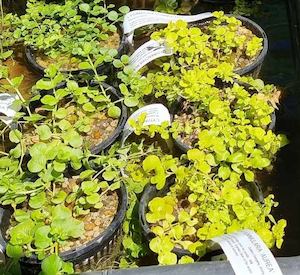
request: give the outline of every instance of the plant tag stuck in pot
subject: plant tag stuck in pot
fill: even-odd
[[[144,122],[143,125],[159,125],[166,121],[170,122],[171,124],[171,119],[170,114],[168,110],[164,105],[160,104],[150,104],[139,109],[132,114],[128,119],[124,127],[122,135],[121,142],[122,146],[124,144],[126,140],[134,130],[130,125],[129,121],[132,120],[136,120],[141,114],[146,113],[146,117]]]
[[[135,29],[145,26],[155,24],[167,24],[172,21],[183,20],[187,22],[193,22],[198,21],[212,17],[212,13],[208,12],[203,13],[195,15],[176,15],[170,14],[151,11],[145,10],[135,10],[130,12],[125,15],[123,24],[124,30],[124,34],[126,35],[128,43],[132,44]]]
[[[13,120],[13,118],[18,110],[17,111],[14,105],[13,107],[13,103],[18,99],[18,95],[14,95],[6,93],[0,93],[0,120],[4,122],[7,125],[11,124]]]
[[[212,240],[220,245],[225,253],[236,275],[252,275],[256,274],[273,275],[283,275],[278,264],[272,253],[258,235],[253,231],[247,229],[213,238]]]
[[[159,41],[150,40],[138,48],[130,57],[129,61],[129,65],[136,71],[137,71],[150,62],[160,57],[164,56],[168,56],[173,54],[173,51],[165,46],[164,44],[157,42]]]

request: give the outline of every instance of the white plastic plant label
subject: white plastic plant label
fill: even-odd
[[[168,110],[164,105],[160,104],[150,104],[139,109],[132,114],[128,119],[124,127],[121,141],[122,145],[123,145],[125,141],[130,135],[134,130],[129,124],[129,121],[133,119],[137,119],[141,114],[146,113],[146,117],[144,123],[142,124],[146,126],[149,125],[159,125],[163,122],[168,121],[169,123],[171,122],[171,118],[170,114]]]
[[[163,56],[168,56],[173,54],[172,50],[167,48],[164,44],[159,43],[158,41],[150,40],[138,48],[130,57],[129,61],[129,65],[136,71],[137,71],[144,66],[153,60]]]
[[[0,93],[0,118],[5,124],[9,125],[12,121],[14,116],[15,116],[16,112],[13,107],[13,103],[17,98],[18,100],[18,95],[14,95],[6,93]]]
[[[134,30],[141,27],[153,24],[166,24],[172,21],[183,20],[187,22],[193,22],[201,20],[212,17],[212,13],[208,12],[195,15],[174,15],[170,14],[151,11],[145,10],[135,10],[130,12],[125,15],[123,25],[124,29],[124,33],[127,37],[128,42],[132,43],[133,38]]]
[[[276,260],[268,248],[265,244],[255,232],[251,230],[242,230],[230,234],[226,234],[212,239],[213,241],[218,243],[222,248],[234,271],[236,275],[282,275],[280,268]]]

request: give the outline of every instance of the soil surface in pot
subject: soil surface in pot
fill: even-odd
[[[79,63],[83,61],[79,59],[70,55],[61,54],[61,55],[55,58],[48,56],[41,51],[37,51],[36,53],[35,51],[36,57],[35,57],[37,63],[44,68],[46,68],[51,64],[55,63],[61,65],[61,70],[63,71],[67,71],[78,70],[79,68]],[[119,48],[121,39],[120,40],[120,36],[117,32],[112,34],[111,34],[107,40],[99,42],[99,47],[103,47],[113,49],[117,49]]]
[[[102,111],[92,115],[91,118],[90,130],[86,133],[81,135],[84,137],[85,143],[88,147],[92,147],[98,145],[110,137],[117,127],[119,120],[112,118],[108,116],[106,111]],[[65,118],[73,125],[78,121],[78,117],[84,117],[85,115],[84,113],[77,109],[77,111],[74,105],[67,108],[69,115]],[[31,145],[39,142],[39,137],[37,133],[36,133],[34,129],[30,128],[31,129],[24,129],[24,137],[27,145]],[[38,112],[38,107],[35,111]]]
[[[118,207],[118,194],[114,191],[112,192],[108,192],[102,195],[103,208],[91,210],[91,212],[80,219],[84,222],[84,227],[85,231],[83,235],[80,239],[76,239],[72,240],[66,242],[65,245],[60,247],[60,252],[69,251],[67,250],[78,248],[78,247],[87,243],[102,234],[111,223],[116,215]],[[66,186],[72,185],[76,185],[76,179],[75,178],[64,181]]]

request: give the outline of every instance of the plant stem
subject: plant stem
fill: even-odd
[[[29,107],[27,106],[26,105],[26,101],[23,97],[19,89],[13,85],[13,84],[9,78],[6,78],[6,79],[11,86],[13,87],[21,101],[24,103],[26,108],[29,115],[30,116],[32,116],[32,114]]]
[[[2,0],[0,0],[0,6],[1,20],[1,24],[0,29],[2,35],[3,33],[4,17],[3,8],[3,4]],[[2,38],[0,41],[0,46],[1,56],[3,53],[3,47]]]
[[[23,172],[22,168],[22,164],[24,156],[24,149],[23,151],[24,147],[24,142],[23,144],[22,139],[20,143],[21,151],[21,157],[19,162],[18,169],[20,172],[21,173]]]

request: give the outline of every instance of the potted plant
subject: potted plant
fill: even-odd
[[[213,17],[202,21],[188,24],[187,22],[180,20],[176,22],[170,22],[168,26],[152,33],[150,39],[159,41],[165,46],[173,51],[173,55],[158,59],[154,64],[159,67],[153,71],[165,69],[169,72],[173,71],[173,73],[183,67],[187,69],[196,66],[204,69],[209,68],[213,68],[220,63],[224,62],[233,64],[235,72],[241,75],[250,75],[257,76],[268,49],[268,41],[265,32],[254,22],[246,18],[238,16],[224,15],[224,12],[213,12]]]
[[[90,48],[90,57],[100,72],[107,68],[103,63],[112,61],[114,57],[123,52],[125,44],[122,41],[122,30],[116,26],[121,22],[123,14],[129,12],[127,7],[120,7],[118,12],[113,10],[114,4],[106,5],[105,1],[101,0],[89,1],[67,1],[63,3],[54,3],[46,4],[42,1],[34,1],[28,1],[26,13],[14,21],[15,30],[14,37],[19,41],[23,42],[26,47],[25,52],[28,61],[31,66],[40,73],[43,74],[45,69],[52,63],[60,63],[62,71],[78,74],[80,70],[91,69],[90,65],[86,61],[87,57],[83,49],[88,43]]]
[[[68,77],[63,76],[55,66],[50,66],[46,71],[46,77],[38,81],[35,87],[38,94],[32,98],[27,103],[24,99],[23,105],[27,105],[23,112],[18,113],[14,119],[15,130],[23,133],[24,146],[29,146],[42,141],[48,141],[61,140],[77,148],[83,147],[90,149],[92,153],[98,153],[111,145],[118,137],[122,131],[127,117],[127,111],[118,92],[112,87],[99,81],[103,80],[103,77],[97,76],[92,80],[85,83],[79,83]],[[18,91],[18,84],[13,86],[13,90]],[[11,84],[16,84],[16,80],[12,80]]]
[[[241,186],[239,181],[233,177],[225,181],[216,174],[204,173],[201,168],[202,163],[199,157],[201,153],[198,149],[188,150],[187,159],[191,162],[187,165],[178,166],[175,172],[175,179],[158,192],[153,185],[147,188],[142,198],[139,213],[144,232],[150,241],[149,248],[158,255],[158,260],[160,264],[190,263],[202,257],[209,251],[215,249],[211,238],[246,228],[254,230],[270,248],[276,245],[279,249],[282,245],[286,221],[282,219],[276,222],[270,213],[272,208],[278,204],[273,201],[274,196],[270,195],[265,198],[263,204],[255,201],[246,189]],[[150,155],[143,162],[144,171],[152,172],[152,177],[156,176],[162,163],[155,155]]]
[[[231,171],[240,176],[244,175],[245,179],[250,182],[254,181],[255,169],[262,169],[270,166],[278,149],[287,144],[286,136],[281,135],[277,135],[270,130],[274,127],[275,120],[274,108],[271,104],[276,88],[271,85],[265,85],[259,80],[253,82],[258,86],[250,86],[246,91],[245,86],[235,83],[227,88],[212,90],[203,90],[199,93],[196,100],[189,100],[188,96],[175,107],[174,118],[170,131],[172,132],[177,144],[181,150],[186,151],[194,147],[198,148],[211,158],[203,162],[203,171],[209,171],[215,166],[219,166],[218,172],[225,181],[229,176]],[[196,95],[191,92],[191,96]]]
[[[120,227],[124,218],[127,205],[127,196],[125,186],[119,181],[112,181],[101,169],[96,170],[91,167],[97,167],[92,161],[96,158],[88,150],[84,150],[73,144],[74,142],[66,143],[58,139],[40,141],[29,147],[27,156],[22,133],[17,130],[11,130],[9,134],[10,141],[16,144],[8,153],[2,152],[0,160],[1,188],[0,204],[3,208],[1,212],[1,243],[6,243],[6,255],[20,261],[22,270],[27,274],[38,274],[42,268],[43,274],[74,273],[73,262],[76,270],[85,270],[89,268],[89,264],[94,263],[111,250],[113,244],[120,231]],[[78,138],[74,137],[73,141]]]

